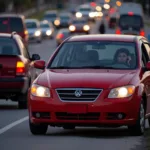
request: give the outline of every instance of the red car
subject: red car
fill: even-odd
[[[149,45],[148,40],[141,36],[125,35],[113,35],[106,34],[108,35],[84,35],[71,37],[64,41],[60,47],[58,48],[50,59],[48,63],[42,60],[35,61],[33,67],[44,70],[36,79],[29,90],[28,94],[29,124],[31,133],[36,135],[39,134],[45,134],[49,125],[54,126],[62,127],[65,129],[73,129],[77,126],[93,126],[98,127],[102,126],[107,127],[117,127],[126,125],[131,133],[137,135],[141,135],[144,133],[145,125],[145,119],[150,117],[150,71],[150,64],[149,60],[150,56]]]
[[[35,60],[39,60],[40,58],[41,57],[37,54],[33,54],[31,58],[28,51],[25,47],[23,43],[22,39],[18,34],[14,33],[10,34],[0,34],[0,99],[4,99],[8,100],[9,99],[13,101],[17,101],[18,103],[19,108],[22,109],[27,108],[27,95],[28,89],[35,78],[36,78],[37,74],[35,69],[32,65],[33,61]]]

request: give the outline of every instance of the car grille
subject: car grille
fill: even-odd
[[[75,89],[73,88],[66,89],[62,88],[60,89],[58,89],[56,90],[58,95],[60,99],[60,100],[68,102],[68,101],[75,102],[73,101],[80,102],[91,102],[95,101],[102,91],[102,89],[96,89],[76,88]]]
[[[62,120],[99,120],[100,116],[100,113],[91,113],[81,114],[83,113],[79,114],[75,114],[63,112],[58,112],[55,114],[57,119]]]

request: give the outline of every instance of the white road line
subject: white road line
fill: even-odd
[[[25,121],[28,120],[29,117],[27,116],[14,122],[0,129],[0,134],[2,134],[15,126],[18,126],[16,125],[20,124]]]

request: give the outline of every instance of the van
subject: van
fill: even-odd
[[[26,47],[28,47],[28,33],[25,23],[25,17],[23,15],[13,14],[1,14],[0,17],[0,33],[8,33],[17,32],[17,34],[19,34],[21,36]]]
[[[121,34],[138,35],[145,36],[144,26],[143,13],[142,6],[140,4],[131,2],[126,2],[128,3],[124,3],[119,9],[119,18],[117,23],[116,34]]]

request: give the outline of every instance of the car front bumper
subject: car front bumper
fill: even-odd
[[[131,125],[135,124],[137,119],[139,110],[140,102],[140,97],[134,96],[128,98],[120,99],[110,99],[106,98],[106,93],[108,93],[107,89],[99,96],[95,102],[62,102],[56,94],[53,95],[53,98],[40,98],[33,96],[29,93],[28,98],[29,103],[28,105],[30,118],[31,122],[36,123],[45,123],[51,125],[55,125],[72,124],[78,126],[88,126],[86,125],[93,126],[106,126],[106,125],[110,126],[114,126]],[[121,116],[122,114],[122,118],[120,118]]]

